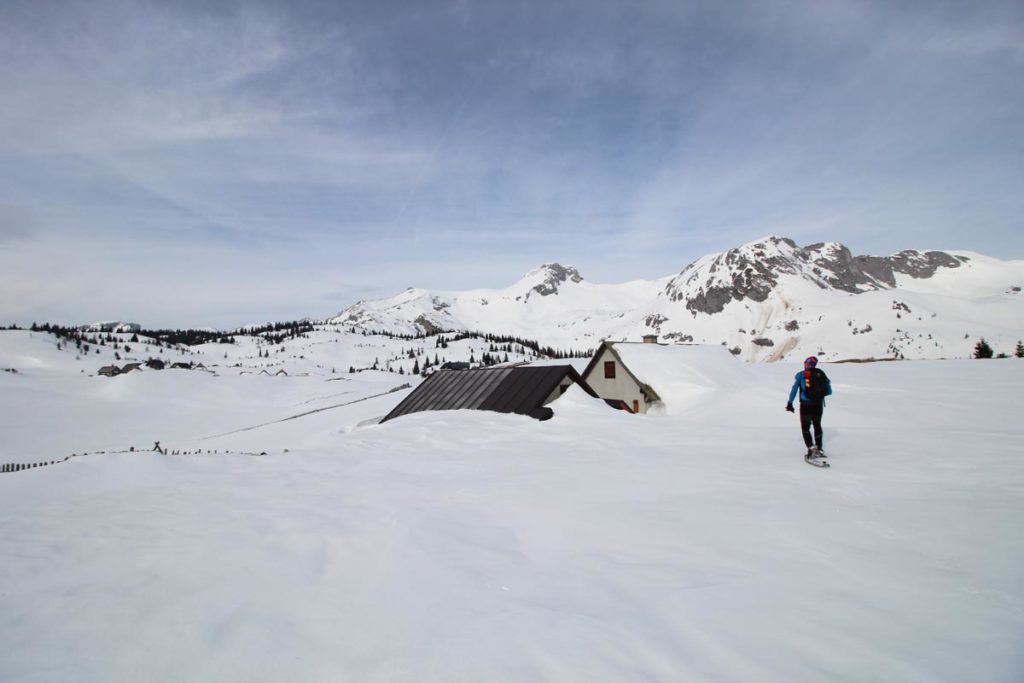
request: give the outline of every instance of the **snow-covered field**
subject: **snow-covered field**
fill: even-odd
[[[796,418],[783,411],[794,365],[744,365],[722,353],[721,368],[703,366],[701,391],[679,391],[667,416],[636,416],[615,412],[574,389],[553,404],[556,418],[544,423],[518,416],[464,411],[414,414],[382,425],[358,425],[387,411],[409,391],[381,394],[409,379],[390,373],[277,377],[186,371],[142,372],[112,379],[89,376],[70,360],[54,361],[25,333],[0,333],[0,366],[23,368],[20,374],[0,373],[0,463],[58,458],[72,452],[151,447],[154,440],[179,451],[218,450],[218,455],[96,454],[0,478],[0,681],[1024,681],[1024,427],[1019,419],[1024,360],[934,361],[825,365],[836,389],[826,411],[825,438],[834,466],[826,471],[804,465]]]

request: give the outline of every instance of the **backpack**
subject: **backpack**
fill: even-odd
[[[817,368],[803,371],[803,383],[802,392],[808,401],[817,403],[822,402],[827,394],[829,384],[829,380],[823,371]]]

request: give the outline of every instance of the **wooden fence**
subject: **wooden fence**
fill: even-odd
[[[55,460],[27,463],[8,463],[0,464],[0,474],[20,472],[32,469],[54,465],[69,461],[72,458],[92,455],[138,453],[157,453],[167,456],[200,455],[221,455],[220,450],[206,450],[184,451],[165,448],[159,451],[155,450],[143,451],[131,447],[129,450],[74,453],[59,460]],[[268,452],[242,452],[226,450],[222,454],[231,455],[266,456]],[[288,449],[283,449],[286,454]]]

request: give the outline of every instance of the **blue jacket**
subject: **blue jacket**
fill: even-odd
[[[791,404],[799,391],[801,403],[811,402],[811,399],[806,396],[803,380],[803,370],[795,374],[795,380],[789,395],[788,402]],[[826,377],[826,396],[831,395],[832,391],[830,380]],[[824,405],[824,399],[820,402]]]

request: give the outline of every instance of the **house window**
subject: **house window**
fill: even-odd
[[[615,361],[605,361],[604,364],[604,377],[607,379],[613,379],[616,377],[615,366]]]
[[[559,392],[560,394],[564,394],[566,392],[570,385],[566,384],[568,385],[561,385],[559,388]]]
[[[638,400],[634,399],[632,402],[633,406],[633,413],[636,414],[640,412],[639,409],[639,404]]]

